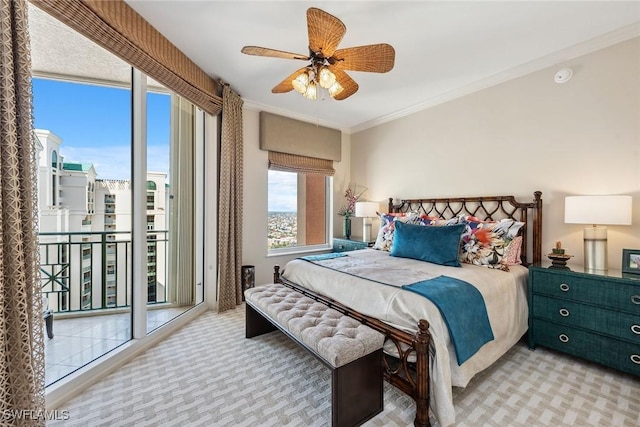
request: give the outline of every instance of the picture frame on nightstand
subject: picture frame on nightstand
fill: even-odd
[[[622,260],[622,272],[624,273],[635,274],[640,275],[640,249],[623,249]]]

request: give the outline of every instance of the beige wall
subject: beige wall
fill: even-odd
[[[301,255],[292,255],[267,257],[267,201],[268,159],[267,151],[259,150],[259,111],[247,108],[243,110],[244,163],[243,244],[243,265],[256,265],[256,284],[264,284],[272,281],[273,265],[283,266],[290,260]],[[350,136],[342,134],[342,162],[334,162],[335,175],[334,180],[334,205],[339,206],[343,200],[342,196],[348,182],[349,151],[350,147],[349,140]]]
[[[620,269],[622,248],[640,249],[640,37],[504,83],[406,117],[351,135],[351,180],[368,187],[367,199],[384,202],[388,197],[409,198],[413,197],[512,194],[524,200],[531,200],[536,189],[544,193],[543,254],[549,253],[556,240],[561,240],[568,253],[574,254],[573,264],[582,265],[582,225],[564,224],[564,197],[568,195],[597,194],[631,194],[633,198],[633,226],[609,226],[609,266]],[[561,67],[572,67],[574,78],[563,84],[554,83],[554,75]]]

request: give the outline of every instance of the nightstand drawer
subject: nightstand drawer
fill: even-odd
[[[540,294],[574,301],[585,302],[640,315],[640,286],[635,286],[599,278],[590,278],[578,275],[573,275],[536,270],[531,272],[535,279],[535,285],[532,290],[534,294]]]
[[[640,317],[635,315],[569,301],[552,298],[540,295],[533,294],[532,313],[534,318],[550,320],[562,325],[573,326],[591,330],[627,340],[640,346]]]
[[[636,375],[640,375],[640,346],[591,333],[566,326],[540,320],[535,320],[532,325],[535,338],[537,344],[609,366]]]

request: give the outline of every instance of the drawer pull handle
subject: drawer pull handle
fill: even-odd
[[[559,337],[558,337],[561,342],[566,343],[569,341],[569,337],[565,334],[560,334]]]
[[[559,310],[559,314],[563,317],[568,317],[570,314],[569,310],[565,309],[566,308],[562,308]],[[636,326],[638,325],[633,325]]]
[[[561,284],[560,285],[560,289],[564,292],[570,291],[569,290],[569,285],[563,283]],[[638,296],[639,302],[637,303],[640,303],[640,296]],[[633,300],[633,297],[632,298]]]
[[[638,305],[640,305],[640,295],[633,295],[631,298],[632,303]]]
[[[635,324],[630,327],[632,328],[630,328],[633,333],[637,335],[640,335],[640,325],[636,324]]]
[[[640,355],[636,354],[634,354],[630,356],[631,361],[636,364],[640,365]]]

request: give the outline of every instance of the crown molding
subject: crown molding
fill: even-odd
[[[348,132],[353,134],[382,124],[390,122],[444,103],[502,83],[564,62],[572,59],[631,39],[640,36],[640,24],[633,24],[618,29],[589,40],[558,51],[537,59],[512,68],[462,87],[431,98],[413,106],[398,111],[360,124],[350,128]]]

